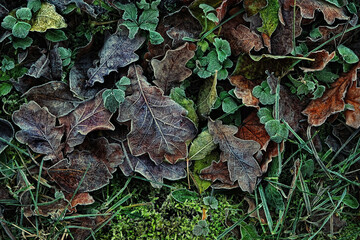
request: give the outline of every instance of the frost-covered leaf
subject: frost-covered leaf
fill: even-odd
[[[240,75],[235,75],[230,77],[230,83],[236,87],[234,91],[235,96],[238,98],[242,100],[243,104],[245,104],[245,106],[254,107],[258,108],[260,103],[259,99],[254,96],[252,92],[253,88],[259,84],[260,84],[260,81],[251,81]]]
[[[68,39],[64,32],[62,30],[58,30],[56,29],[54,30],[48,30],[45,36],[46,39],[52,42],[57,42],[64,41]]]
[[[21,106],[19,110],[13,113],[13,122],[22,129],[16,133],[16,139],[20,142],[28,145],[34,152],[47,155],[44,159],[47,160],[54,160],[52,159],[63,160],[61,141],[64,134],[64,126],[56,126],[56,117],[49,112],[46,107],[42,108],[34,101],[30,101],[30,102]]]
[[[7,121],[7,120],[0,118],[0,153],[9,145],[5,142],[3,141],[11,142],[14,136],[14,129],[10,122]]]
[[[130,66],[128,76],[131,80],[133,94],[127,97],[119,109],[119,115],[117,119],[121,123],[131,120],[131,130],[127,137],[131,153],[136,156],[148,153],[150,157],[155,163],[159,164],[165,159],[173,164],[179,159],[187,157],[187,147],[185,142],[192,139],[196,133],[196,128],[192,122],[186,117],[186,111],[179,105],[168,97],[164,96],[162,92],[159,88],[150,85],[142,74],[142,70],[140,66]]]
[[[197,126],[198,126],[199,119],[198,118],[196,111],[194,102],[189,98],[188,99],[185,92],[182,88],[176,87],[177,88],[172,88],[169,97],[170,95],[170,98],[179,104],[183,107],[188,111],[187,116],[190,120],[192,120],[196,127]]]
[[[261,9],[265,8],[268,4],[267,0],[244,0],[244,2],[243,4],[246,11],[249,17],[250,16],[257,14]]]
[[[1,24],[2,27],[9,30],[13,30],[12,29],[16,23],[17,21],[18,20],[14,17],[10,15],[9,15],[7,16],[3,19],[3,20]]]
[[[343,45],[341,45],[337,47],[337,49],[339,52],[339,53],[345,61],[346,63],[351,64],[357,63],[359,61],[359,57],[349,48]]]
[[[217,84],[217,78],[215,77],[210,77],[212,78],[205,79],[203,84],[200,89],[198,98],[197,109],[199,116],[204,117],[202,118],[207,117],[210,113],[214,105],[217,98],[217,92],[216,88]]]
[[[74,97],[70,91],[68,85],[63,82],[59,81],[52,81],[39,86],[36,86],[27,91],[24,95],[27,99],[36,101],[39,104],[48,108],[49,112],[53,114],[58,117],[66,115],[72,111],[76,107],[80,104],[81,100]]]
[[[160,61],[156,59],[151,59],[151,64],[153,68],[156,81],[155,79],[154,83],[163,90],[165,94],[168,94],[173,86],[180,83],[192,74],[191,70],[185,66],[186,64],[195,54],[189,43],[185,43],[184,45],[174,50],[168,50],[164,58]]]
[[[18,19],[25,20],[31,20],[32,16],[31,10],[28,8],[21,8],[16,11],[16,16]]]
[[[211,151],[215,149],[217,145],[213,142],[213,139],[208,130],[204,130],[194,139],[190,147],[189,154],[189,160],[201,160],[211,153]]]
[[[15,37],[20,38],[22,39],[27,37],[28,34],[31,27],[31,25],[25,22],[19,21],[14,25],[12,29],[12,33]]]
[[[315,61],[310,63],[310,66],[308,67],[299,67],[305,72],[312,72],[319,71],[323,70],[326,66],[335,56],[335,52],[329,53],[328,51],[324,50],[321,50],[314,52],[309,55],[308,58],[314,59]]]
[[[87,86],[93,86],[97,82],[104,83],[104,77],[121,67],[125,67],[131,63],[137,61],[139,58],[138,54],[133,53],[141,46],[145,40],[145,38],[141,36],[137,36],[133,39],[129,39],[127,31],[119,31],[119,33],[111,35],[105,42],[103,47],[99,53],[100,59],[95,68],[88,69],[87,74],[89,79],[87,81]]]
[[[221,151],[220,161],[225,162],[227,161],[231,181],[238,181],[240,188],[244,191],[252,192],[255,188],[257,177],[261,176],[262,174],[259,164],[253,156],[256,153],[260,150],[260,144],[254,141],[250,140],[243,140],[235,137],[234,135],[237,131],[237,127],[228,125],[224,125],[219,121],[214,122],[209,120],[208,124],[209,132],[213,136],[214,142],[219,144]]]
[[[65,151],[67,153],[72,152],[74,147],[80,144],[84,141],[86,135],[91,132],[97,130],[114,130],[115,128],[113,124],[109,121],[112,115],[113,114],[104,107],[102,97],[102,91],[95,96],[95,98],[84,102],[77,106],[77,108],[67,115],[63,117],[59,118],[59,122],[64,125],[66,133],[65,144],[66,142]]]
[[[65,19],[59,14],[57,13],[54,5],[47,3],[42,3],[41,7],[37,14],[36,15],[34,22],[31,27],[30,31],[40,32],[44,32],[49,29],[57,29],[66,28],[67,24],[65,23]]]
[[[210,180],[214,183],[217,179],[218,180],[225,184],[229,185],[233,185],[235,181],[231,181],[229,174],[228,166],[227,162],[217,161],[219,162],[213,161],[212,162],[210,166],[203,169],[201,171],[199,175],[202,179],[209,180]]]
[[[351,86],[348,90],[345,99],[345,103],[347,104],[351,104],[354,108],[354,110],[347,109],[345,112],[345,116],[346,122],[347,125],[357,129],[360,127],[360,89],[357,85],[355,80],[354,82],[352,82]]]
[[[91,2],[93,1],[75,0],[49,0],[47,1],[53,4],[57,7],[61,9],[62,11],[66,10],[66,8],[69,4],[74,3],[75,3],[78,8],[92,16],[94,18],[96,18],[98,15],[97,11],[94,10],[96,10],[96,6],[94,6],[86,2]]]

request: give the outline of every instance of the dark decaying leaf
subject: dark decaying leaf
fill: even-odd
[[[260,10],[266,7],[268,3],[267,0],[244,0],[244,3],[243,3],[246,13],[250,16],[257,14]]]
[[[93,232],[107,220],[110,216],[104,216],[98,215],[95,217],[83,217],[74,215],[74,217],[70,223],[73,226],[79,226],[77,227],[70,228],[71,233],[75,240],[84,240],[88,239],[88,238],[91,233],[91,231]]]
[[[74,147],[81,144],[84,140],[86,135],[91,132],[95,130],[114,130],[115,128],[113,124],[110,121],[112,113],[105,108],[103,103],[102,96],[102,91],[95,96],[95,98],[82,103],[74,110],[69,114],[63,117],[59,118],[59,122],[65,127],[66,137],[65,141],[66,145],[65,148],[65,152],[68,153],[72,151]]]
[[[304,111],[302,113],[308,116],[308,122],[310,125],[317,126],[323,124],[328,117],[333,114],[343,111],[345,107],[345,103],[344,98],[346,94],[348,88],[357,77],[357,69],[360,68],[360,63],[358,63],[348,72],[342,74],[336,82],[332,83],[331,87],[326,90],[321,98],[316,99],[311,101]]]
[[[8,121],[4,119],[0,118],[0,138],[1,138],[10,143],[14,136],[14,129],[11,123]],[[9,145],[1,140],[0,141],[0,153]]]
[[[142,74],[142,70],[140,66],[130,66],[128,76],[131,80],[133,94],[127,97],[119,109],[119,115],[117,119],[120,123],[126,122],[131,120],[131,130],[127,137],[130,149],[133,155],[138,156],[148,153],[151,159],[157,164],[161,163],[165,159],[173,164],[179,159],[187,158],[187,147],[185,142],[194,138],[197,130],[194,124],[186,117],[186,110],[168,97],[163,95],[162,91],[158,88],[150,85]]]
[[[212,182],[216,182],[214,181],[218,180],[225,184],[229,185],[233,185],[235,181],[233,181],[230,179],[229,172],[227,164],[227,162],[223,162],[221,161],[217,162],[213,161],[209,167],[205,168],[200,172],[199,176],[203,179],[207,180],[211,180]]]
[[[99,60],[95,68],[88,69],[87,74],[89,79],[87,80],[86,85],[91,87],[97,82],[104,83],[104,77],[121,67],[125,67],[131,63],[137,61],[140,57],[134,53],[145,41],[145,37],[141,36],[138,33],[133,40],[128,37],[128,30],[123,28],[116,34],[111,35],[105,42],[104,45],[99,53]]]
[[[50,65],[52,80],[61,80],[63,71],[62,70],[62,60],[59,52],[58,45],[57,45],[49,52]]]
[[[77,193],[89,192],[97,190],[108,184],[112,176],[104,162],[96,158],[88,151],[80,151],[76,150],[71,153],[67,155],[68,159],[64,159],[54,165],[48,169],[48,173],[52,180],[58,184],[60,188],[67,192],[72,193],[78,188]],[[80,181],[84,177],[82,184],[79,187]]]
[[[30,101],[30,102],[21,106],[19,110],[13,113],[13,122],[22,129],[16,133],[16,139],[20,142],[28,145],[34,152],[47,155],[43,160],[55,160],[53,159],[61,160],[63,159],[61,142],[61,139],[64,133],[64,126],[56,126],[56,117],[49,112],[46,107],[42,108],[34,101]]]
[[[232,85],[236,87],[234,91],[234,95],[235,94],[237,98],[241,99],[243,103],[246,106],[259,108],[259,99],[253,96],[252,92],[253,88],[261,83],[261,81],[257,80],[249,80],[244,77],[240,75],[235,75],[237,76],[232,76],[229,78]]]
[[[356,86],[358,81],[352,81],[351,86],[348,90],[345,99],[346,104],[351,104],[354,108],[354,110],[346,110],[345,113],[346,124],[356,129],[360,128],[360,88]]]
[[[220,6],[216,8],[216,14],[219,21],[220,22],[223,20],[226,15],[226,14],[229,9],[230,8],[238,3],[239,3],[243,0],[223,0]]]
[[[308,58],[315,59],[315,61],[310,63],[310,66],[308,67],[299,67],[305,72],[310,72],[319,71],[323,70],[328,63],[335,57],[335,51],[331,53],[325,50],[320,50],[315,52],[314,52],[309,55]]]
[[[50,79],[51,77],[50,72],[51,74],[50,62],[49,57],[44,54],[42,54],[40,58],[34,63],[32,65],[29,69],[26,75],[36,78],[44,77]]]
[[[132,155],[130,151],[126,142],[122,142],[122,147],[126,157],[122,164],[119,166],[125,176],[129,176],[134,172],[138,172],[150,181],[151,185],[156,188],[162,188],[163,178],[170,180],[178,180],[186,177],[186,172],[185,170],[186,166],[186,162],[181,162],[174,164],[170,164],[166,162],[163,162],[157,165],[146,155],[136,156]]]
[[[243,121],[243,123],[239,126],[238,131],[235,136],[241,139],[246,140],[252,140],[258,142],[261,146],[262,151],[263,150],[267,150],[266,149],[270,140],[270,137],[267,132],[264,126],[264,124],[260,123],[259,117],[257,115],[257,111],[255,110],[250,113]]]
[[[156,59],[151,60],[151,64],[153,68],[154,72],[155,79],[154,83],[163,90],[165,94],[169,93],[171,88],[178,84],[184,80],[192,74],[191,70],[185,66],[188,61],[195,55],[194,51],[196,47],[187,43],[174,50],[168,50],[164,58],[160,61]]]
[[[89,205],[95,202],[95,201],[92,196],[88,193],[86,192],[80,193],[76,193],[74,197],[73,194],[64,192],[64,194],[67,201],[70,202],[70,208],[74,208],[78,205]],[[71,203],[70,201],[71,199]]]
[[[244,191],[252,192],[254,189],[257,181],[257,177],[261,176],[262,174],[259,164],[253,156],[256,153],[260,150],[260,144],[252,140],[243,140],[235,137],[234,135],[237,131],[237,128],[234,126],[224,125],[219,121],[209,121],[208,124],[209,131],[212,135],[215,143],[219,144],[221,150],[220,161],[227,161],[231,181],[238,181],[240,188]]]
[[[66,115],[79,105],[81,101],[74,97],[67,84],[63,82],[59,81],[51,81],[39,86],[33,87],[23,95],[29,100],[36,101],[39,105],[47,107],[50,113],[51,113],[58,117]]]
[[[33,206],[34,205],[26,206],[24,210],[24,215],[25,217],[38,216],[49,217],[49,216],[53,219],[58,219],[65,210],[66,212],[66,208],[68,204],[68,202],[62,199],[61,199],[57,201],[56,202],[38,206],[38,211],[35,211],[35,207]]]
[[[78,8],[87,13],[93,17],[96,18],[98,14],[97,14],[95,10],[96,10],[97,6],[91,5],[86,2],[91,2],[93,1],[75,0],[51,0],[47,1],[49,2],[62,10],[65,10],[68,4],[75,3]]]

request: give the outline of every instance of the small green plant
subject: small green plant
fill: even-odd
[[[130,85],[130,79],[126,77],[122,77],[115,85],[117,89],[108,89],[103,92],[102,97],[106,108],[113,113],[117,110],[120,104],[124,101],[125,97],[125,91],[128,85]]]
[[[281,143],[283,140],[287,139],[289,132],[285,124],[281,123],[279,119],[274,119],[271,110],[268,108],[261,108],[258,112],[258,116],[262,124],[265,124],[265,128],[270,137],[270,139],[277,143]]]
[[[209,20],[215,23],[219,22],[219,20],[215,14],[216,10],[211,6],[207,4],[200,4],[199,7],[203,10],[204,14],[204,16],[201,16],[204,18],[205,24],[204,30],[208,29],[207,28],[207,20]]]
[[[71,61],[72,51],[70,49],[62,47],[59,47],[58,49],[60,56],[60,57],[62,60],[62,64],[63,66],[67,66],[70,65]]]
[[[206,196],[208,197],[204,197],[203,200],[204,204],[207,206],[208,206],[212,209],[217,209],[218,207],[218,200],[213,196]]]
[[[136,5],[133,3],[125,4],[117,3],[116,6],[120,9],[124,11],[122,17],[125,21],[121,24],[129,29],[129,38],[133,39],[140,29],[144,30],[149,32],[149,37],[151,44],[161,44],[164,40],[160,34],[155,31],[159,21],[159,11],[157,8],[161,1],[159,0],[153,1],[149,3],[145,0],[140,0],[142,1],[136,3]],[[138,8],[142,10],[141,14],[138,18]]]
[[[194,226],[193,233],[196,236],[207,236],[209,232],[209,228],[207,223],[206,220],[200,220],[197,225]]]
[[[2,27],[9,30],[12,30],[12,34],[14,37],[21,38],[26,38],[31,28],[31,25],[27,22],[32,19],[32,14],[30,9],[28,8],[21,8],[16,11],[16,19],[14,16],[10,15],[6,16],[3,20],[1,24]]]
[[[262,84],[255,87],[254,87],[252,92],[255,97],[258,98],[261,103],[265,105],[271,105],[275,103],[275,94],[271,94],[269,85],[268,85],[267,81],[264,81],[261,83]]]

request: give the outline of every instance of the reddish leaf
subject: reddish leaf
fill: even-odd
[[[259,85],[261,81],[256,81],[258,80],[253,81],[249,80],[244,77],[240,75],[235,75],[237,76],[231,76],[230,79],[231,84],[235,86],[236,87],[234,93],[235,94],[237,98],[242,99],[243,104],[247,105],[246,106],[259,108],[259,100],[255,97],[253,96],[252,91],[255,86]]]
[[[300,7],[302,17],[308,19],[313,19],[316,10],[320,10],[323,13],[325,21],[329,24],[333,24],[335,20],[335,19],[344,20],[348,20],[349,18],[345,13],[344,9],[343,8],[339,8],[331,4],[324,1],[314,0],[297,0],[296,2],[296,6]],[[294,5],[294,1],[292,0],[288,0],[292,7]]]
[[[163,90],[165,94],[169,93],[170,89],[184,80],[192,74],[192,72],[189,68],[185,67],[186,64],[195,54],[193,49],[197,47],[193,47],[186,42],[184,45],[174,50],[167,50],[165,57],[161,61],[154,59],[150,62],[154,70],[155,79],[154,83]]]
[[[309,40],[310,38],[311,42],[322,43],[326,42],[328,40],[335,35],[336,35],[343,32],[345,27],[347,26],[347,23],[342,23],[344,24],[339,24],[335,26],[320,26],[318,27],[319,31],[322,36],[321,37],[317,39],[313,39],[309,37],[308,38]],[[346,33],[343,37],[344,39],[348,38],[346,37],[352,33]]]
[[[238,3],[239,3],[243,0],[223,0],[220,6],[216,8],[217,17],[219,20],[219,24],[225,16],[229,8],[230,7],[237,4]]]
[[[144,176],[146,179],[150,180],[151,185],[156,188],[160,188],[162,187],[161,183],[163,183],[163,179],[165,178],[169,180],[176,180],[181,179],[186,177],[186,172],[185,170],[186,166],[186,162],[181,162],[174,164],[170,164],[166,162],[163,162],[157,165],[146,155],[142,155],[137,157],[132,155],[128,147],[126,142],[121,145],[126,156],[125,161],[119,166],[123,172],[125,176],[130,176],[133,172],[137,172]]]
[[[309,55],[308,58],[315,59],[315,61],[310,63],[310,66],[308,67],[299,67],[305,72],[310,72],[319,71],[323,70],[328,63],[333,59],[335,55],[335,51],[333,51],[330,55],[328,51],[324,50],[320,50],[315,52],[314,52]]]
[[[127,97],[119,109],[119,115],[117,119],[120,122],[124,122],[131,121],[131,130],[127,137],[131,153],[135,156],[139,156],[148,153],[151,159],[157,164],[161,163],[165,159],[173,164],[179,159],[186,158],[187,154],[187,147],[185,142],[195,137],[196,132],[196,128],[192,121],[185,117],[187,112],[179,105],[168,97],[163,95],[162,91],[158,88],[150,85],[142,74],[142,70],[140,66],[130,66],[128,76],[131,80],[133,94]]]
[[[308,116],[308,120],[309,124],[314,126],[318,126],[324,123],[327,118],[331,115],[335,113],[343,111],[345,107],[345,103],[344,98],[347,90],[350,84],[356,79],[357,75],[357,69],[360,68],[360,62],[350,70],[350,71],[341,75],[337,81],[332,84],[330,88],[325,91],[322,97],[311,101],[310,103],[302,113]]]
[[[81,144],[84,140],[86,135],[91,132],[95,130],[114,130],[115,128],[113,124],[110,121],[112,113],[105,108],[103,104],[102,97],[102,91],[97,94],[95,98],[82,103],[74,110],[68,115],[63,117],[59,118],[59,122],[65,126],[66,132],[66,140],[65,138],[66,147],[65,149],[66,153],[73,151],[73,147]]]
[[[49,176],[64,190],[67,192],[72,193],[78,188],[77,193],[89,192],[97,190],[108,184],[109,180],[112,176],[104,162],[97,159],[88,151],[80,151],[82,152],[76,150],[68,155],[69,161],[65,159],[57,163],[51,167],[48,171]],[[81,185],[79,186],[80,181],[84,176],[84,179]]]
[[[252,140],[257,142],[261,145],[261,149],[264,150],[266,149],[268,144],[270,140],[270,137],[267,132],[264,126],[264,124],[260,123],[259,117],[257,115],[257,111],[255,110],[250,113],[243,121],[243,123],[239,126],[238,131],[235,136],[241,139],[246,140]]]
[[[47,155],[43,160],[53,160],[55,159],[60,160],[64,157],[61,152],[62,147],[61,144],[61,139],[64,133],[64,126],[56,126],[56,117],[49,112],[46,107],[42,108],[34,101],[30,101],[30,102],[21,106],[19,110],[13,113],[13,122],[19,126],[22,129],[16,133],[16,139],[20,142],[28,145],[33,151],[38,153]]]
[[[208,124],[209,131],[213,136],[214,142],[219,144],[220,148],[222,152],[220,156],[220,161],[228,161],[228,167],[231,181],[238,181],[240,188],[244,191],[252,192],[254,190],[258,176],[261,176],[262,173],[259,165],[253,155],[260,150],[260,144],[254,141],[250,140],[243,140],[235,137],[234,135],[237,131],[237,127],[233,126],[224,125],[219,121],[214,122],[210,120]]]
[[[74,109],[80,103],[80,99],[75,98],[70,91],[68,85],[63,82],[59,81],[52,81],[39,86],[36,86],[32,88],[23,95],[27,97],[27,99],[36,101],[39,104],[48,108],[49,112],[57,116],[62,116],[66,115]]]
[[[348,90],[345,98],[345,102],[354,106],[354,110],[346,110],[345,112],[346,124],[356,129],[360,127],[360,88],[357,87],[357,81],[353,81],[351,86]]]
[[[213,161],[209,167],[202,169],[199,175],[202,179],[207,180],[211,180],[212,182],[216,182],[214,181],[218,180],[225,184],[229,185],[233,185],[235,181],[233,181],[230,179],[228,167],[226,162],[221,161],[217,162]]]
[[[85,192],[83,193],[77,193],[73,198],[73,194],[69,193],[64,193],[65,195],[65,197],[68,202],[71,200],[70,206],[71,208],[75,208],[78,205],[89,205],[95,202],[95,201],[91,195],[89,193]]]

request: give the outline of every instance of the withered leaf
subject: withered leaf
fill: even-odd
[[[126,157],[124,162],[120,166],[121,170],[123,171],[124,175],[128,176],[134,172],[137,172],[144,176],[146,179],[150,180],[151,185],[156,188],[162,188],[163,178],[170,180],[176,180],[181,179],[186,177],[186,172],[185,170],[186,166],[186,162],[181,162],[174,164],[170,164],[166,162],[163,162],[157,165],[146,155],[136,156],[132,155],[126,142],[122,143],[122,148],[124,152]]]
[[[126,66],[133,62],[137,61],[140,57],[134,53],[142,45],[146,38],[137,34],[133,40],[128,37],[128,30],[122,29],[116,34],[111,35],[105,42],[103,47],[99,53],[100,60],[99,61],[95,68],[88,69],[87,74],[89,78],[87,81],[87,86],[93,86],[95,82],[104,83],[104,77],[114,71],[117,71],[118,68]]]
[[[4,119],[0,118],[0,138],[1,138],[10,143],[14,136],[14,129],[11,123]],[[0,153],[8,146],[7,143],[6,143],[1,140],[0,141]]]
[[[95,130],[114,130],[115,128],[113,124],[110,121],[112,113],[105,108],[103,103],[102,96],[102,91],[96,95],[94,99],[89,100],[82,103],[74,110],[69,114],[63,117],[59,118],[59,122],[64,125],[66,133],[65,145],[65,152],[68,153],[72,151],[74,147],[81,144],[84,140],[86,135],[91,132]]]
[[[238,181],[240,188],[244,191],[252,192],[256,186],[257,177],[262,175],[260,167],[253,155],[260,150],[260,144],[252,140],[243,140],[235,137],[234,135],[237,131],[236,126],[224,125],[219,121],[209,121],[208,126],[210,134],[213,136],[214,142],[219,144],[221,150],[220,161],[227,161],[231,181]]]
[[[202,169],[199,175],[202,179],[208,180],[212,180],[210,181],[214,182],[217,180],[221,181],[221,182],[229,185],[233,185],[235,181],[234,181],[230,179],[228,167],[226,162],[218,161],[220,162],[213,161],[209,167]]]
[[[65,10],[67,5],[72,4],[70,3],[75,3],[77,7],[84,11],[93,17],[96,18],[98,14],[95,11],[96,6],[91,5],[86,2],[91,2],[93,1],[75,0],[50,0],[48,1],[61,9],[61,10]]]
[[[187,157],[187,147],[185,142],[192,139],[195,135],[197,130],[194,124],[186,117],[186,110],[168,97],[163,95],[162,91],[158,88],[150,85],[142,74],[142,68],[139,66],[130,66],[128,76],[131,80],[133,95],[126,97],[124,102],[120,106],[117,120],[121,123],[131,120],[131,130],[127,137],[131,153],[136,156],[148,153],[151,159],[157,164],[161,163],[165,159],[173,164],[179,159]]]
[[[302,113],[308,116],[308,122],[310,125],[317,126],[323,124],[328,117],[333,114],[343,111],[345,107],[345,103],[344,98],[347,90],[350,84],[356,79],[357,75],[357,69],[360,68],[360,63],[356,64],[349,72],[342,74],[336,82],[332,83],[331,87],[325,91],[322,97],[311,101],[304,111]]]
[[[331,53],[325,50],[321,50],[314,52],[309,55],[308,58],[315,59],[315,61],[311,63],[309,67],[299,67],[305,72],[310,72],[319,71],[323,70],[328,63],[333,59],[335,55],[335,51],[334,51]]]
[[[243,123],[239,126],[238,131],[235,136],[241,139],[246,140],[252,140],[257,142],[261,145],[261,149],[264,150],[266,149],[268,144],[270,140],[270,137],[267,132],[264,126],[264,124],[260,123],[259,117],[257,115],[257,111],[255,110],[250,113],[243,121]]]
[[[178,48],[174,50],[168,50],[164,58],[160,61],[156,59],[152,59],[151,62],[154,71],[154,75],[156,80],[154,82],[157,86],[163,90],[165,94],[169,93],[170,89],[184,80],[192,74],[191,70],[185,66],[188,61],[195,55],[194,49],[188,44],[190,43],[186,43]]]
[[[345,113],[346,124],[356,129],[360,128],[360,89],[357,85],[357,81],[353,81],[351,86],[348,90],[345,99],[346,104],[351,104],[354,108],[354,110],[346,110]]]
[[[320,10],[323,13],[325,21],[329,24],[333,24],[336,18],[337,19],[342,20],[346,20],[350,18],[345,14],[345,12],[343,8],[339,8],[331,4],[324,1],[312,0],[297,0],[296,2],[296,6],[300,7],[302,17],[308,19],[313,19],[316,10]],[[294,3],[292,0],[288,0],[293,7]]]
[[[40,58],[34,63],[32,65],[29,69],[26,75],[36,78],[44,77],[49,79],[51,78],[50,73],[51,72],[50,65],[50,61],[48,57],[44,54],[42,54]]]
[[[232,85],[236,87],[234,91],[234,95],[235,94],[237,98],[242,99],[243,104],[246,106],[259,108],[259,99],[253,96],[252,92],[253,88],[261,83],[261,81],[257,80],[255,80],[251,81],[240,75],[235,75],[237,76],[232,76],[229,78]]]
[[[112,176],[104,162],[97,159],[88,151],[80,151],[76,150],[71,153],[67,155],[68,159],[64,159],[55,164],[49,168],[48,173],[52,180],[58,184],[60,188],[67,192],[72,193],[78,188],[77,193],[89,192],[97,190],[108,184]],[[80,181],[84,177],[82,184],[79,187]]]
[[[35,211],[35,207],[32,205],[25,207],[24,212],[24,216],[28,217],[35,216],[51,217],[52,219],[56,219],[60,217],[63,212],[64,211],[65,211],[68,204],[68,202],[62,199],[61,199],[57,201],[56,202],[38,206],[38,211]]]
[[[30,101],[30,102],[21,106],[19,110],[14,112],[12,118],[13,118],[13,122],[22,129],[16,133],[16,139],[20,142],[28,145],[34,152],[47,155],[43,160],[51,160],[55,159],[60,160],[64,157],[61,152],[62,148],[61,143],[61,139],[64,134],[64,126],[56,126],[56,117],[49,112],[46,107],[42,108],[34,101]]]
[[[86,192],[80,193],[76,193],[74,197],[73,194],[64,192],[64,194],[67,201],[70,202],[71,199],[70,207],[73,208],[74,208],[78,205],[89,205],[95,202],[95,201],[92,196],[88,193]]]
[[[257,14],[261,9],[265,8],[268,4],[267,0],[244,0],[244,7],[249,17],[250,16]]]
[[[50,113],[51,113],[58,117],[66,115],[70,112],[77,106],[79,105],[81,101],[73,96],[67,84],[61,81],[51,81],[39,86],[36,86],[27,91],[24,95],[30,100],[36,101],[39,105],[47,107]]]

